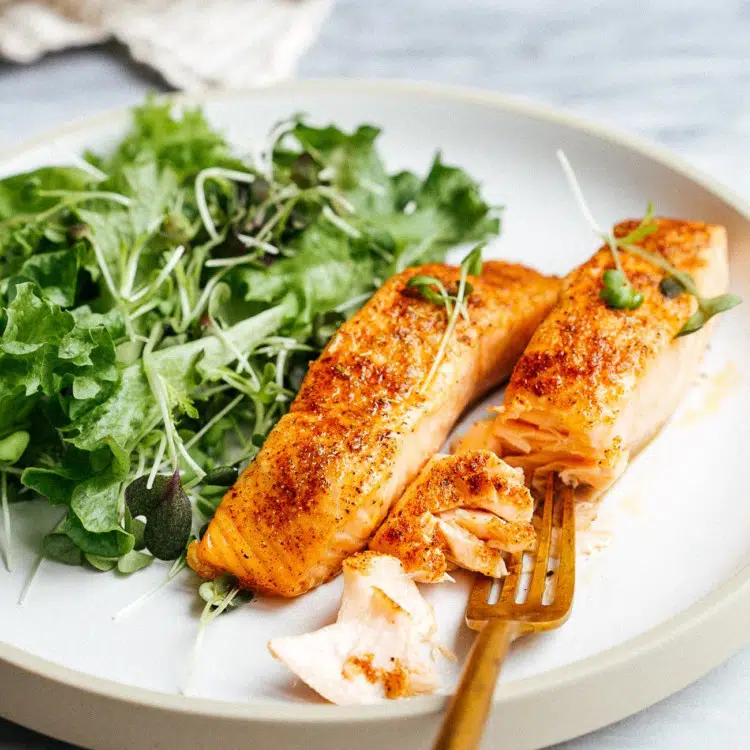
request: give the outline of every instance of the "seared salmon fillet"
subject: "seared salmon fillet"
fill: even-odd
[[[450,290],[456,289],[461,269],[437,264],[406,270],[386,282],[367,304],[338,330],[318,360],[311,365],[296,399],[268,437],[258,455],[225,496],[201,541],[189,549],[189,564],[204,577],[226,572],[235,576],[243,587],[288,597],[297,596],[337,575],[345,558],[364,548],[394,501],[443,442],[465,407],[482,393],[507,378],[534,331],[559,297],[559,281],[518,265],[486,261],[481,276],[469,276],[473,290],[467,299],[468,321],[461,316],[428,389],[424,387],[446,329],[446,311],[406,284],[416,273],[436,277]]]
[[[549,471],[559,472],[564,482],[577,487],[578,499],[594,500],[617,480],[631,459],[656,433],[675,410],[695,374],[710,335],[711,325],[684,337],[674,338],[697,307],[696,299],[686,294],[669,299],[659,288],[665,273],[653,264],[629,252],[621,253],[622,265],[632,284],[646,299],[636,310],[610,309],[600,297],[603,271],[614,267],[610,251],[603,247],[586,263],[566,277],[560,301],[534,335],[514,370],[492,427],[482,423],[471,436],[485,435],[488,447],[498,450],[507,462],[524,470],[527,480],[539,489]],[[662,256],[679,269],[692,275],[701,294],[707,297],[724,293],[728,285],[727,239],[721,226],[663,218],[656,220],[659,229],[637,244]],[[615,236],[624,236],[639,224],[628,220],[616,226]]]
[[[436,456],[429,461],[393,507],[388,517],[370,542],[370,549],[398,557],[407,571],[419,582],[437,582],[448,579],[447,571],[457,566],[493,577],[503,577],[507,572],[502,552],[522,552],[535,546],[536,535],[531,522],[535,504],[524,482],[523,472],[510,466],[488,450],[475,450],[452,456]]]

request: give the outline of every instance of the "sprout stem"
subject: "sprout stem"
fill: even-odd
[[[204,638],[205,632],[209,624],[227,609],[240,591],[240,587],[234,587],[226,595],[215,597],[210,601],[206,603],[201,615],[199,627],[187,667],[184,683],[181,689],[182,694],[187,694],[191,683],[193,674],[196,668]]]
[[[23,606],[28,596],[32,586],[36,579],[42,564],[45,558],[44,551],[40,552],[33,565],[29,573],[29,575],[19,596],[18,603],[19,606]],[[54,525],[50,531],[51,534],[58,529],[67,515],[66,511],[62,516]]]
[[[19,607],[24,605],[41,566],[44,560],[44,555],[42,551],[37,557],[30,571],[29,576],[19,596],[18,603]]]
[[[181,327],[181,331],[185,331],[193,321],[201,315],[205,306],[206,305],[213,290],[216,285],[232,267],[225,267],[211,278],[207,283],[195,307],[182,322]]]
[[[68,198],[70,202],[78,202],[97,199],[113,201],[127,207],[132,206],[132,199],[122,194],[109,191],[74,191],[58,189],[50,189],[48,190],[39,190],[38,195],[42,197],[59,197]]]
[[[132,295],[129,299],[130,302],[135,302],[150,293],[156,292],[160,286],[164,283],[176,266],[182,257],[185,251],[184,245],[180,245],[172,254],[165,265],[161,270],[155,281],[150,285],[146,285]]]
[[[3,470],[0,473],[0,502],[2,506],[3,523],[5,543],[5,563],[7,571],[12,573],[11,533],[11,525],[7,486],[7,472]]]
[[[197,478],[202,478],[206,473],[192,458],[186,449],[179,435],[176,435],[177,441],[177,446],[178,450],[193,471]]]
[[[232,410],[245,398],[245,394],[240,394],[230,402],[215,415],[184,445],[188,449],[198,442],[210,429]]]
[[[571,165],[564,152],[560,148],[556,153],[574,196],[585,219],[595,233],[601,237],[606,237],[607,233],[598,225],[591,212],[586,201],[579,183]]]
[[[91,244],[93,248],[96,260],[106,284],[112,296],[115,300],[119,300],[120,297],[115,285],[108,266],[97,241],[92,241]]]
[[[195,188],[196,200],[200,216],[204,226],[212,239],[218,239],[219,234],[211,217],[206,198],[205,191],[205,180],[210,179],[225,178],[236,182],[240,182],[250,184],[255,181],[256,177],[253,173],[244,172],[218,167],[208,167],[197,174],[195,181]]]
[[[465,291],[468,272],[466,268],[462,266],[458,289],[455,304],[451,313],[437,353],[430,370],[423,383],[421,390],[424,392],[429,388],[445,355],[447,347],[456,325],[458,317],[464,304]]]
[[[321,210],[321,215],[344,233],[354,238],[361,238],[361,232],[340,217],[327,205]]]
[[[156,586],[139,597],[131,603],[116,613],[111,619],[118,620],[133,612],[145,603],[149,599],[165,587],[186,567],[187,563],[184,552],[172,565],[165,579]]]
[[[153,465],[149,474],[146,487],[150,490],[153,486],[157,472],[161,464],[167,443],[166,435],[162,435],[157,450]]]

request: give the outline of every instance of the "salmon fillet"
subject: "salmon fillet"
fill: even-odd
[[[695,374],[711,332],[710,325],[689,336],[674,338],[698,305],[693,297],[683,294],[669,300],[658,288],[665,273],[649,262],[627,252],[621,254],[622,265],[632,284],[644,295],[644,303],[635,310],[610,310],[599,296],[604,271],[614,266],[610,251],[603,247],[586,263],[566,277],[560,301],[534,335],[514,370],[494,423],[481,423],[469,434],[472,446],[483,436],[486,446],[499,451],[507,462],[524,470],[527,482],[540,489],[550,471],[559,472],[563,481],[576,487],[578,500],[594,500],[616,481],[632,458],[658,431],[675,410]],[[678,269],[691,273],[703,297],[724,294],[729,283],[725,228],[719,226],[663,218],[656,220],[659,229],[638,244],[665,257]],[[629,220],[617,226],[615,236],[624,236],[639,224]]]
[[[461,316],[429,389],[421,388],[432,366],[446,328],[446,311],[405,285],[416,273],[437,277],[450,289],[455,289],[460,275],[459,268],[435,264],[407,270],[386,282],[370,301],[337,331],[318,360],[313,363],[290,410],[273,429],[256,458],[224,498],[201,541],[189,548],[189,563],[204,578],[223,572],[236,576],[241,585],[262,592],[290,597],[299,595],[337,575],[345,558],[364,548],[390,508],[429,457],[437,451],[465,407],[487,389],[506,379],[537,326],[558,299],[559,281],[513,263],[486,262],[480,277],[468,277],[474,290],[467,299],[468,321]]]
[[[370,542],[370,549],[398,557],[407,571],[419,582],[438,582],[448,579],[447,571],[457,566],[493,577],[501,577],[507,574],[502,552],[520,552],[534,547],[536,536],[531,522],[535,504],[524,482],[523,472],[510,466],[488,450],[475,450],[463,454],[448,456],[437,456],[430,460],[391,511],[388,517]]]

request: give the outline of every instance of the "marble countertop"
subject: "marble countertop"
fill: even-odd
[[[750,200],[750,95],[750,60],[747,41],[750,33],[750,5],[740,0],[709,4],[702,0],[655,0],[642,6],[629,0],[570,0],[564,4],[551,0],[426,0],[398,1],[339,0],[317,43],[301,62],[301,77],[360,76],[418,79],[482,87],[559,106],[627,132],[640,135],[669,148]],[[0,149],[59,124],[112,106],[136,103],[147,91],[166,88],[157,75],[130,62],[125,52],[115,44],[99,48],[55,54],[28,68],[0,63]],[[750,730],[747,693],[750,688],[750,649],[745,650],[692,686],[636,716],[588,736],[558,746],[556,750],[676,750],[691,747],[732,750],[746,745]],[[69,747],[0,721],[0,750],[37,750]]]

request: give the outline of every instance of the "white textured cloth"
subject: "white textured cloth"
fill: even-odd
[[[51,51],[101,42],[113,37],[127,46],[134,58],[156,69],[174,86],[185,89],[205,87],[239,87],[271,83],[292,76],[299,58],[314,40],[333,0],[0,0],[0,56],[19,62],[30,62]]]

